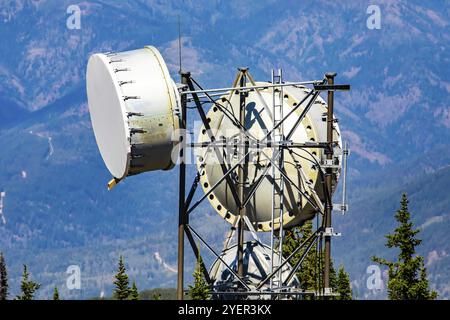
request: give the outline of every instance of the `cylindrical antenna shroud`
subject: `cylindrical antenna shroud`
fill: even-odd
[[[173,153],[176,141],[174,134],[179,127],[179,112],[180,100],[178,91],[175,84],[171,78],[165,62],[156,48],[150,46],[137,50],[108,54],[95,54],[90,57],[87,68],[87,90],[89,110],[96,141],[103,159],[108,169],[113,176],[118,179],[148,171],[170,169],[174,166]]]

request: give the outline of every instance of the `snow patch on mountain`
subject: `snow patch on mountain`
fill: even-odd
[[[155,260],[164,267],[164,269],[168,271],[173,273],[177,273],[177,270],[173,267],[169,265],[164,261],[159,252],[155,252],[154,255]]]

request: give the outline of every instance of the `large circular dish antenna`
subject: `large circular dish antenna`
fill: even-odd
[[[287,175],[303,192],[301,193],[284,179],[283,205],[285,209],[282,218],[283,226],[287,228],[301,224],[305,221],[314,217],[317,212],[316,208],[311,203],[315,198],[316,203],[324,200],[323,177],[319,171],[319,165],[327,158],[322,148],[290,148],[283,151],[284,167]],[[209,194],[208,199],[214,208],[224,219],[233,224],[239,212],[229,186],[225,180],[219,182],[224,173],[212,148],[203,147],[197,154],[197,164],[200,174],[200,182],[204,192],[209,192],[212,187],[219,183],[216,188]],[[262,140],[267,133],[273,126],[273,119],[270,112],[273,104],[273,87],[268,87],[258,91],[250,91],[246,97],[245,122],[247,133],[254,140]],[[257,231],[272,231],[272,187],[279,188],[281,183],[273,179],[268,172],[246,206],[246,214]],[[326,119],[327,105],[319,95],[310,110],[304,117],[300,124],[293,132],[291,139],[293,143],[320,142],[326,141],[327,124]],[[207,120],[217,140],[224,139],[228,142],[239,138],[239,130],[233,121],[222,112],[217,106],[213,106],[207,114]],[[262,153],[253,153],[248,165],[247,176],[244,187],[244,198],[248,195],[270,161],[267,157],[272,157],[272,148],[268,146],[262,149]],[[283,90],[284,95],[282,106],[284,116],[294,109],[311,90],[301,86],[286,86]],[[239,94],[231,94],[218,100],[222,107],[228,109],[228,113],[239,116]],[[294,127],[297,120],[309,101],[307,98],[284,123],[284,134],[287,135]],[[244,156],[238,150],[226,148],[220,151],[226,156],[229,168],[234,165]],[[334,123],[335,154],[341,154],[342,143],[338,124]],[[199,133],[199,142],[203,143],[211,141],[203,125]],[[340,155],[335,162],[333,190],[338,183]],[[231,175],[234,185],[238,185],[237,175]],[[279,220],[275,222],[274,229],[280,229],[280,224]],[[275,200],[275,207],[280,207],[279,200]],[[260,82],[256,85],[262,85],[267,84]]]
[[[97,144],[105,164],[112,175],[117,179],[122,179],[128,176],[154,170],[169,170],[175,165],[172,159],[172,151],[174,147],[173,132],[179,128],[179,95],[175,84],[171,78],[165,62],[156,48],[150,46],[136,50],[110,54],[95,54],[90,57],[88,64],[86,77],[88,102],[91,120]]]
[[[243,257],[244,261],[244,275],[245,283],[249,286],[251,290],[255,291],[260,282],[265,279],[270,274],[271,262],[271,251],[270,247],[254,240],[244,243],[244,253]],[[213,264],[209,272],[210,277],[213,283],[214,291],[222,292],[234,287],[240,285],[233,274],[219,258]],[[233,245],[221,253],[221,259],[237,274],[237,245]],[[283,281],[287,281],[289,275],[292,270],[292,266],[287,262],[281,269],[281,277]],[[286,285],[290,287],[299,287],[299,282],[296,276],[293,276]],[[270,281],[267,281],[260,289],[264,297],[263,292],[269,289]],[[274,258],[277,262],[279,258],[278,253],[274,253]],[[268,295],[267,299],[274,298]],[[276,286],[281,284],[274,283]]]

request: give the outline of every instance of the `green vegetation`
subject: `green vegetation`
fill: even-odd
[[[8,278],[7,274],[6,263],[2,252],[0,252],[0,300],[6,300],[8,295]]]
[[[388,292],[389,299],[396,300],[433,299],[437,298],[437,292],[430,289],[423,257],[416,253],[416,248],[423,242],[416,237],[420,230],[414,229],[408,206],[407,194],[403,194],[400,208],[394,216],[398,224],[393,233],[386,236],[387,240],[386,247],[390,249],[395,248],[399,250],[398,259],[391,261],[377,257],[372,257],[373,261],[388,267],[389,271]],[[158,288],[139,292],[135,281],[129,286],[129,278],[127,274],[123,257],[120,256],[114,283],[115,289],[111,298],[121,300],[169,300],[176,299],[176,290],[171,288]],[[301,288],[306,291],[316,291],[324,285],[320,276],[323,270],[323,254],[319,256],[313,247],[306,257],[296,275],[300,281]],[[352,300],[352,292],[349,275],[341,265],[336,273],[332,262],[330,280],[332,289],[337,295],[334,299],[341,300]],[[313,233],[313,221],[308,221],[302,226],[294,228],[286,232],[286,239],[283,249],[283,254],[286,258],[291,253]],[[194,282],[189,287],[189,294],[188,299],[201,300],[210,298],[209,287],[203,276],[201,260],[198,260],[193,274]],[[16,297],[17,300],[32,300],[40,285],[30,279],[28,268],[24,264],[21,286],[21,294]],[[8,295],[8,275],[4,256],[0,252],[0,300],[6,300]],[[301,256],[305,249],[303,249],[293,257],[291,263],[295,264]],[[53,300],[60,300],[58,288],[54,286]]]
[[[126,272],[126,270],[123,259],[123,256],[119,256],[118,270],[115,276],[115,281],[113,282],[116,288],[115,289],[113,295],[114,298],[118,300],[125,300],[129,299],[131,289],[129,287],[129,283],[128,276]]]
[[[23,265],[23,272],[21,284],[21,294],[16,297],[17,300],[33,300],[35,292],[40,288],[40,284],[37,283],[31,280],[29,280],[29,275],[28,270],[26,265]]]
[[[138,292],[139,298],[139,300],[176,300],[176,289],[174,288],[152,288],[154,289],[149,289]],[[109,297],[100,298],[98,297],[94,297],[89,300],[113,300],[113,297],[109,296]],[[185,300],[191,300],[187,296]],[[129,299],[132,300],[134,299]]]
[[[119,258],[118,268],[117,272],[115,276],[115,282],[114,280],[115,289],[113,293],[113,298],[119,300],[140,300],[140,294],[137,287],[136,283],[134,280],[131,289],[129,286],[129,278],[126,272],[126,270],[122,254]]]
[[[300,282],[301,289],[306,290],[318,290],[318,284],[316,280],[318,275],[317,271],[317,257],[314,250],[311,250],[304,260],[301,267],[296,274]],[[283,245],[283,256],[286,258],[312,234],[312,221],[307,221],[303,226],[294,228],[286,232],[285,241]],[[303,249],[293,256],[290,262],[292,266],[296,264],[304,253],[304,249]]]
[[[152,289],[146,290],[140,292],[140,298],[143,300],[176,300],[176,289],[174,288],[156,288]]]
[[[296,275],[300,282],[301,289],[305,291],[317,291],[324,286],[320,281],[323,270],[323,253],[319,259],[319,256],[313,247],[308,253],[302,263],[301,267],[297,270]],[[307,239],[313,234],[313,225],[312,221],[307,221],[304,225],[292,228],[286,232],[285,241],[283,245],[283,256],[286,258]],[[333,265],[333,261],[331,261],[330,275],[330,284],[334,293],[338,294],[337,299],[344,300],[348,300],[352,298],[352,294],[349,277],[342,265],[337,276]],[[291,264],[295,265],[299,260],[307,248],[303,248],[292,257]],[[311,296],[305,296],[305,299],[311,299]]]
[[[139,300],[139,294],[135,281],[133,281],[133,283],[132,287],[130,291],[129,299],[132,300]]]
[[[341,266],[338,272],[336,286],[336,290],[339,294],[340,295],[336,298],[339,300],[352,300],[352,292],[350,283],[350,279],[348,273],[345,271],[343,266]]]
[[[408,209],[408,202],[407,195],[403,193],[400,208],[395,214],[395,218],[398,223],[397,227],[392,234],[386,236],[387,239],[386,248],[396,248],[400,249],[397,261],[389,261],[385,259],[373,256],[372,261],[388,267],[389,280],[388,281],[388,295],[390,300],[425,300],[434,299],[438,296],[436,291],[430,291],[423,257],[416,254],[416,248],[422,241],[415,236],[421,231],[414,228],[411,219],[411,215]]]
[[[194,281],[193,285],[189,285],[189,295],[192,299],[193,300],[206,300],[210,298],[210,289],[208,284],[204,277],[202,266],[203,265],[201,257],[199,255],[193,275]]]
[[[59,293],[59,292],[56,286],[54,288],[53,296],[53,300],[60,300]]]

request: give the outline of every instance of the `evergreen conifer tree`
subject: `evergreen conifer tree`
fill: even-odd
[[[324,255],[322,250],[321,258],[319,259],[317,252],[313,246],[304,259],[301,266],[297,271],[296,275],[299,280],[301,289],[305,291],[317,291],[324,286],[320,281],[323,281],[322,276],[324,265]],[[286,231],[285,240],[283,246],[283,256],[286,258],[299,246],[313,234],[313,221],[311,220],[305,222],[302,226],[295,227],[290,230]],[[334,293],[339,293],[339,279],[334,268],[332,259],[331,261],[330,270],[330,285]],[[291,265],[295,265],[299,260],[306,250],[306,246],[297,252],[290,261]],[[310,299],[310,296],[305,296],[305,299]],[[349,287],[348,290],[352,290]]]
[[[128,274],[127,276],[126,270],[123,259],[123,256],[120,256],[119,259],[118,268],[117,272],[115,276],[115,281],[113,282],[115,286],[115,291],[114,289],[113,297],[118,300],[126,300],[129,298],[130,292]]]
[[[349,275],[348,274],[345,270],[343,266],[342,265],[339,269],[337,277],[336,286],[335,290],[338,295],[337,298],[339,300],[352,300],[352,293]]]
[[[53,293],[53,300],[60,300],[59,296],[59,292],[57,287],[55,285]]]
[[[152,295],[152,299],[155,300],[161,300],[162,296],[161,297],[161,293],[155,293]]]
[[[420,230],[414,229],[411,220],[411,215],[408,209],[408,202],[407,195],[403,193],[400,208],[396,213],[395,218],[399,224],[392,234],[386,236],[387,240],[386,247],[399,249],[398,257],[396,261],[391,261],[377,257],[372,257],[372,261],[388,267],[388,273],[389,277],[388,284],[388,295],[390,300],[422,300],[435,299],[437,295],[436,291],[430,291],[423,257],[416,254],[416,247],[421,244],[421,240],[416,237]]]
[[[0,300],[6,300],[8,295],[8,281],[6,263],[2,252],[0,252]]]
[[[193,275],[194,279],[194,283],[193,285],[189,285],[189,294],[193,301],[194,300],[205,300],[209,299],[210,295],[209,293],[210,289],[208,284],[204,278],[202,266],[202,260],[200,256],[199,255],[199,259],[197,261],[195,269]]]
[[[37,283],[31,280],[29,280],[29,275],[28,270],[26,265],[23,265],[23,272],[21,284],[21,294],[15,298],[18,300],[32,300],[34,297],[35,292],[40,288],[40,284]]]
[[[298,270],[296,274],[300,282],[301,289],[306,290],[317,290],[317,279],[316,275],[317,271],[317,259],[316,252],[313,247],[305,258],[300,269]],[[300,227],[296,227],[286,232],[285,239],[283,246],[283,256],[287,257],[299,246],[307,239],[311,236],[313,226],[312,221],[308,221]],[[299,251],[290,261],[291,265],[295,265],[301,257],[305,251],[305,248]]]
[[[137,282],[133,281],[132,287],[131,287],[129,299],[132,300],[139,300],[139,293],[137,288],[136,283]]]

